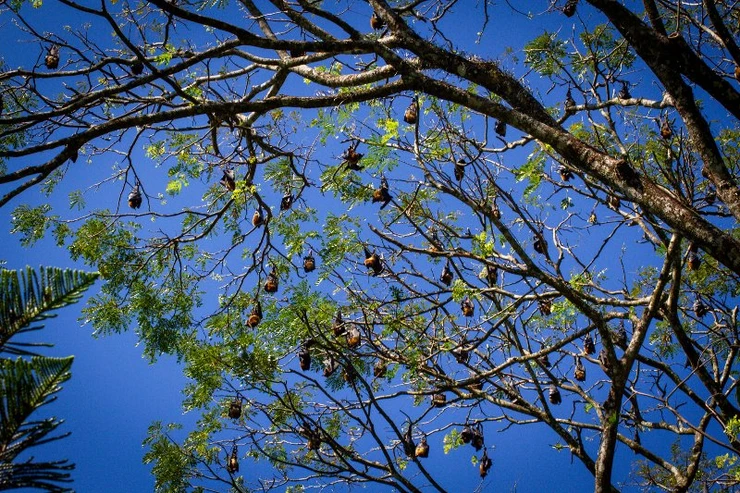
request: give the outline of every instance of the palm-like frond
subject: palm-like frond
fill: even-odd
[[[55,316],[51,311],[73,303],[79,299],[98,277],[98,273],[92,273],[76,270],[47,267],[40,267],[37,271],[27,266],[25,270],[20,271],[0,269],[0,354],[5,353],[17,355],[37,355],[29,348],[43,346],[45,344],[9,342],[12,337],[22,333],[40,329],[43,326],[30,326],[40,321]]]
[[[20,358],[13,360],[0,358],[0,490],[28,487],[40,488],[49,491],[68,491],[54,483],[71,481],[68,471],[74,468],[74,464],[68,464],[66,460],[50,462],[34,462],[32,457],[22,462],[14,462],[19,454],[30,447],[61,439],[69,434],[49,436],[63,421],[54,418],[32,421],[29,418],[36,409],[55,400],[54,394],[60,390],[63,382],[69,379],[73,356],[63,358],[34,357],[29,360]]]
[[[55,316],[51,311],[78,301],[84,291],[92,285],[99,274],[58,268],[40,268],[36,271],[28,266],[24,271],[0,270],[0,352],[20,356],[15,360],[0,357],[0,490],[23,488],[35,488],[57,492],[70,490],[59,485],[71,481],[69,471],[75,467],[66,460],[54,461],[35,461],[33,456],[18,460],[20,455],[31,447],[57,440],[69,435],[52,433],[64,422],[55,418],[32,420],[31,416],[40,407],[53,401],[63,382],[69,379],[73,357],[57,358],[39,356],[31,350],[47,344],[11,342],[11,338],[22,333],[40,329],[41,325],[31,326],[45,319]]]

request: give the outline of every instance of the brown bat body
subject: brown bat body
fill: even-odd
[[[505,122],[504,122],[500,120],[496,122],[494,129],[497,134],[502,137],[506,136],[507,127]]]
[[[129,207],[133,209],[137,209],[141,207],[142,201],[142,197],[140,191],[138,183],[128,195],[128,203]]]
[[[268,276],[264,286],[265,291],[269,293],[273,293],[277,292],[278,288],[278,278],[274,268]]]
[[[310,253],[303,259],[304,272],[309,273],[315,270],[316,266],[316,264],[315,259],[311,253]]]
[[[470,298],[466,297],[462,302],[461,305],[461,309],[464,316],[468,317],[472,317],[474,314],[474,305]]]
[[[260,323],[262,318],[262,314],[261,305],[259,301],[257,301],[245,325],[249,328],[255,328]]]
[[[575,14],[578,1],[579,0],[568,0],[564,6],[563,8],[563,12],[567,17],[571,17]]]
[[[626,82],[622,82],[622,87],[618,94],[619,99],[625,100],[630,99],[631,99],[631,95],[629,91],[628,83]]]
[[[418,115],[419,109],[417,101],[412,101],[407,108],[404,113],[404,121],[409,124],[413,125],[418,122]]]
[[[299,359],[300,368],[304,371],[309,371],[311,364],[311,357],[310,353],[307,348],[303,347],[298,355]]]
[[[336,337],[343,335],[346,331],[345,323],[344,322],[340,311],[338,310],[334,321],[332,327],[333,332]]]
[[[263,225],[264,223],[264,219],[261,212],[258,210],[256,210],[253,215],[252,218],[252,223],[254,227],[259,227]]]
[[[450,286],[453,279],[453,274],[451,270],[449,268],[446,264],[441,275],[440,280],[444,285],[449,286]]]
[[[427,458],[429,454],[429,446],[427,442],[426,437],[422,437],[421,442],[416,446],[415,451],[415,456],[419,458]]]
[[[49,48],[45,58],[45,65],[47,69],[53,70],[58,68],[60,60],[59,49],[58,45],[53,45]]]
[[[576,380],[581,382],[585,381],[586,376],[586,372],[585,367],[581,364],[580,360],[581,359],[577,360],[576,365],[574,372],[574,377]]]
[[[346,336],[348,347],[352,349],[359,347],[361,340],[361,336],[359,330],[353,325],[347,332]]]
[[[234,170],[230,169],[225,169],[223,175],[220,181],[220,184],[230,191],[234,191],[236,187]]]
[[[229,408],[228,414],[229,418],[234,419],[240,419],[242,412],[242,403],[240,398],[236,397],[231,402]]]
[[[379,256],[375,253],[371,254],[365,246],[365,257],[364,264],[367,268],[372,270],[374,275],[378,275],[383,271],[383,267],[382,262]]]
[[[661,123],[660,130],[660,134],[662,138],[666,140],[670,140],[673,136],[673,132],[670,124],[667,118],[664,118]]]
[[[374,377],[379,378],[383,378],[386,376],[387,370],[387,365],[381,360],[380,360],[374,365],[373,369],[373,373]]]
[[[446,395],[442,393],[438,393],[433,395],[431,401],[432,399],[432,403],[433,407],[442,408],[446,406],[447,398],[446,400]]]
[[[490,458],[489,458],[487,454],[487,450],[484,450],[484,454],[481,458],[479,465],[479,473],[481,478],[483,479],[487,476],[488,472],[492,466],[492,462]]]
[[[544,254],[547,250],[547,244],[543,237],[539,234],[535,239],[534,244],[533,242],[533,247],[536,252],[540,254]]]
[[[585,354],[590,355],[595,354],[595,345],[593,340],[589,333],[587,334],[584,339],[584,352]]]
[[[373,13],[370,19],[370,24],[372,29],[375,30],[379,30],[383,28],[385,24],[383,20],[374,12]]]
[[[131,66],[131,71],[134,76],[138,76],[142,74],[144,69],[144,65],[142,61],[141,61],[137,59],[132,62]]]
[[[239,471],[239,465],[237,451],[237,447],[235,444],[232,449],[231,453],[228,459],[226,468],[229,473],[232,474]]]
[[[553,385],[553,386],[550,387],[549,394],[548,398],[550,403],[554,405],[558,405],[561,404],[562,400],[560,392],[558,388]]]

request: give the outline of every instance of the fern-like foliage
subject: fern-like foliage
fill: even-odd
[[[11,342],[11,338],[20,334],[40,329],[44,326],[35,325],[42,320],[56,316],[50,311],[66,306],[79,300],[85,290],[89,288],[98,277],[98,273],[90,273],[82,271],[49,267],[41,267],[37,270],[27,266],[25,270],[20,271],[1,269],[0,274],[0,355],[4,353],[15,355],[39,355],[32,349],[49,345],[48,344]]]
[[[69,471],[75,467],[66,460],[52,461],[36,461],[33,456],[20,456],[30,448],[64,438],[68,433],[54,434],[63,421],[55,418],[34,419],[32,415],[41,407],[55,400],[62,383],[69,379],[73,357],[56,358],[38,355],[37,348],[51,345],[37,342],[19,342],[10,340],[15,336],[42,328],[40,321],[55,316],[51,311],[76,302],[98,277],[97,273],[41,267],[38,271],[28,267],[24,271],[0,270],[0,355],[15,355],[16,359],[0,358],[0,490],[23,488],[35,488],[53,492],[71,491],[62,484],[72,481]]]
[[[71,482],[69,471],[75,467],[66,460],[49,462],[38,462],[30,458],[24,461],[16,461],[19,455],[28,448],[64,438],[67,434],[51,435],[63,421],[52,417],[39,420],[31,420],[31,416],[38,408],[55,400],[54,394],[61,390],[61,384],[70,378],[70,373],[73,357],[57,358],[38,356],[27,360],[21,359],[0,359],[0,490],[5,490],[26,487],[37,488],[49,491],[68,491],[55,483]]]

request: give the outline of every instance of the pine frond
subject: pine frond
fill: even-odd
[[[17,355],[37,355],[29,348],[43,346],[43,344],[28,344],[9,342],[13,336],[41,328],[42,326],[30,327],[35,323],[54,316],[52,311],[76,302],[95,281],[100,274],[77,270],[48,267],[41,267],[37,270],[27,266],[23,271],[0,269],[0,353],[7,353]]]
[[[32,413],[40,407],[54,400],[54,396],[61,388],[61,384],[70,378],[70,371],[74,356],[64,358],[34,357],[29,360],[19,358],[15,360],[7,359],[0,359],[0,462],[10,462],[21,449],[36,443],[40,440],[49,441],[45,437],[62,422],[55,419],[32,422],[28,421]],[[17,444],[30,438],[33,443],[18,448]]]
[[[31,415],[42,406],[55,400],[55,395],[61,388],[61,384],[70,378],[70,370],[74,358],[70,356],[65,358],[35,357],[29,359],[0,359],[0,490],[24,487],[33,487],[51,491],[68,491],[53,483],[71,481],[69,473],[64,472],[74,468],[74,464],[68,464],[66,460],[50,462],[35,462],[32,457],[24,462],[13,462],[21,453],[31,447],[40,445],[66,437],[69,433],[53,436],[49,435],[64,422],[53,417],[35,421],[30,420]]]
[[[64,471],[74,470],[74,464],[68,464],[67,460],[62,461],[42,462],[28,462],[12,464],[4,464],[0,463],[0,491],[24,488],[34,488],[54,492],[65,493],[75,491],[70,488],[69,489],[53,483],[66,483],[72,481],[69,473]]]

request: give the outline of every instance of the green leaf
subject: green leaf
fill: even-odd
[[[44,267],[35,270],[29,267],[23,271],[0,269],[0,354],[4,352],[17,355],[29,355],[36,354],[26,349],[24,345],[16,345],[10,341],[11,337],[40,327],[29,328],[30,325],[56,315],[50,312],[78,301],[82,295],[98,278],[98,274],[75,270]]]

